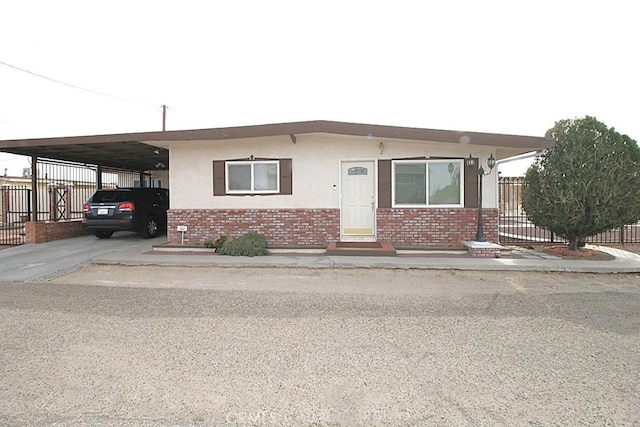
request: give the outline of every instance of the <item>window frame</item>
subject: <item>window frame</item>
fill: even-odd
[[[396,160],[391,160],[391,194],[392,208],[460,208],[465,206],[465,164],[464,159],[456,158],[448,159],[430,159],[420,160],[416,159]],[[459,204],[429,204],[429,164],[456,163],[457,162],[460,173],[459,184]],[[396,203],[396,166],[404,164],[425,164],[425,204],[407,203]]]
[[[226,194],[231,195],[245,194],[249,195],[266,194],[280,194],[280,160],[243,160],[241,161],[225,161],[225,190]],[[255,179],[255,165],[276,165],[276,189],[272,190],[256,190],[255,187],[256,184]],[[249,165],[251,173],[250,182],[251,189],[247,190],[243,189],[239,190],[231,190],[229,187],[229,175],[230,177],[229,168],[231,166],[239,166],[242,165]]]

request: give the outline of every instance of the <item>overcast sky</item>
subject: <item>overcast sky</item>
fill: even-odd
[[[289,1],[114,1],[22,0],[3,3],[0,36],[0,139],[47,137],[161,130],[161,104],[168,105],[167,130],[173,130],[311,120],[324,120],[542,136],[559,119],[591,115],[638,141],[640,137],[640,62],[637,57],[640,33],[635,2],[625,0],[587,1],[564,0],[527,2],[511,1]],[[19,163],[0,153],[0,172]]]

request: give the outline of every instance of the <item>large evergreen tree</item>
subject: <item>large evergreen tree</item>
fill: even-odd
[[[529,220],[536,225],[547,229],[568,240],[570,249],[577,250],[587,237],[628,224],[640,221],[640,148],[635,141],[591,117],[557,121],[555,126],[547,131],[546,136],[555,139],[555,146],[543,152],[528,170],[524,179],[522,204]]]

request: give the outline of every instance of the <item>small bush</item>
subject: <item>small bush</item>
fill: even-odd
[[[218,252],[222,255],[241,256],[247,256],[251,257],[268,255],[270,253],[267,249],[267,241],[264,236],[254,233],[248,233],[241,237],[236,239],[227,239],[222,245]]]
[[[227,236],[221,235],[217,240],[213,241],[209,241],[205,243],[205,247],[211,249],[215,249],[215,252],[219,252],[224,244],[227,240]]]

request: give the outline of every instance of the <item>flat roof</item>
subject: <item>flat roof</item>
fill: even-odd
[[[294,135],[320,133],[378,138],[449,143],[517,149],[522,153],[552,147],[553,140],[541,137],[404,127],[364,124],[330,121],[306,121],[298,122],[204,129],[167,131],[47,138],[6,140],[0,141],[0,151],[22,155],[47,158],[140,171],[157,169],[156,164],[161,163],[168,167],[169,160],[168,151],[152,144],[168,141],[219,140],[286,135]]]

